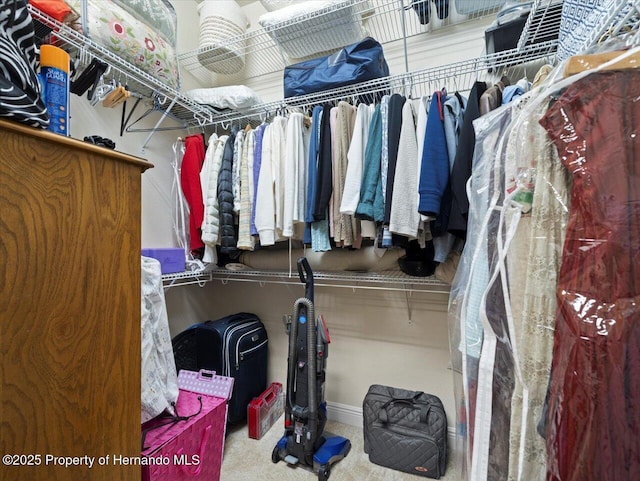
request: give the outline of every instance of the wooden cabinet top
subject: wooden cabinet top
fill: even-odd
[[[115,160],[126,162],[138,166],[143,171],[153,167],[153,164],[142,158],[134,156],[85,142],[76,139],[29,126],[16,122],[0,119],[0,130],[11,131],[15,133],[40,139],[44,141],[53,143],[59,146],[65,146],[72,149],[83,150],[89,153],[95,154]]]

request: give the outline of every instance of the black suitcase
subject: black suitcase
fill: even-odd
[[[255,314],[241,312],[213,321],[195,324],[173,338],[173,347],[177,370],[184,369],[195,371],[205,369],[214,370],[217,374],[234,378],[233,392],[228,406],[228,423],[235,424],[246,420],[248,405],[253,398],[258,396],[267,388],[268,337],[264,325]]]

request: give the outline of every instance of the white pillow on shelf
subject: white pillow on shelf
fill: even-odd
[[[193,89],[185,92],[185,96],[200,104],[208,105],[220,110],[228,109],[239,110],[246,110],[263,102],[253,90],[246,86],[242,85],[229,86]]]

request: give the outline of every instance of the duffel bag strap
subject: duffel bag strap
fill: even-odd
[[[420,410],[420,422],[427,424],[428,415],[430,408],[430,404],[416,401],[424,393],[420,392],[409,398],[393,398],[388,401],[380,408],[379,419],[381,423],[386,424],[389,422],[387,410],[388,407],[393,404],[403,404],[413,408],[416,408]]]

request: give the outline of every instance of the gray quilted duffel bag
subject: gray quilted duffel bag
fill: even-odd
[[[373,463],[408,473],[437,479],[445,473],[447,458],[447,422],[444,408],[440,399],[434,395],[379,385],[371,385],[363,403],[364,429],[364,449]]]

